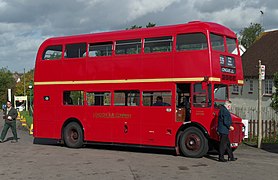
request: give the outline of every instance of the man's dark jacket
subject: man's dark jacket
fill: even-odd
[[[4,115],[5,117],[4,118],[6,123],[11,123],[12,121],[16,121],[16,119],[18,115],[17,110],[15,108],[11,107],[11,109],[8,114],[9,115],[6,115],[7,113],[7,107],[6,110],[4,111]],[[11,116],[12,118],[12,120],[8,120],[8,118],[7,120],[8,116]]]
[[[229,134],[229,129],[232,124],[232,120],[231,115],[229,111],[225,106],[221,105],[220,108],[220,110],[218,116],[218,127],[217,131],[221,134]]]

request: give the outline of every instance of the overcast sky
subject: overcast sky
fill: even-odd
[[[24,67],[27,71],[34,68],[36,52],[40,44],[48,37],[78,34],[124,29],[133,25],[140,25],[144,26],[150,22],[156,23],[157,26],[173,24],[178,24],[196,20],[217,22],[224,25],[237,32],[253,23],[261,23],[265,29],[269,29],[278,28],[278,4],[277,0],[0,0],[0,68],[5,67],[12,71],[23,72]]]

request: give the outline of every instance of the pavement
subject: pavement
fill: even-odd
[[[222,163],[217,161],[217,154],[211,154],[201,158],[188,158],[180,156],[175,156],[174,151],[162,151],[158,149],[150,149],[132,148],[113,146],[101,146],[91,145],[84,148],[76,149],[67,148],[59,145],[41,145],[33,144],[33,136],[29,135],[29,131],[22,127],[18,120],[18,135],[19,139],[18,143],[9,143],[12,136],[10,129],[7,135],[8,141],[0,144],[0,150],[1,154],[0,161],[0,180],[20,179],[24,180],[29,179],[57,179],[62,180],[75,179],[88,180],[86,179],[117,180],[162,180],[175,179],[202,180],[206,179],[221,180],[240,180],[275,179],[278,175],[278,159],[277,146],[273,145],[263,145],[264,149],[260,149],[244,144],[239,147],[234,153],[238,160],[234,162],[230,162]],[[4,123],[0,118],[0,132]]]

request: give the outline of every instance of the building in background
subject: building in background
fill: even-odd
[[[258,40],[249,48],[246,51],[242,56],[244,76],[244,86],[233,86],[230,91],[231,93],[231,99],[235,107],[252,107],[256,108],[258,103],[258,60],[261,60],[263,65],[265,65],[266,69],[265,74],[265,79],[262,83],[262,91],[263,95],[262,102],[262,107],[270,107],[272,93],[276,91],[274,89],[273,78],[273,74],[278,71],[278,30],[269,31],[264,33],[260,39]]]

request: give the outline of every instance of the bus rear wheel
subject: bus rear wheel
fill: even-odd
[[[182,132],[179,141],[179,146],[184,156],[195,158],[199,158],[204,156],[208,151],[208,141],[201,130],[195,127],[190,127],[188,128]]]
[[[70,123],[66,125],[63,131],[63,135],[64,141],[67,147],[74,148],[79,148],[83,146],[83,132],[81,127],[78,123],[74,122],[70,122]]]

